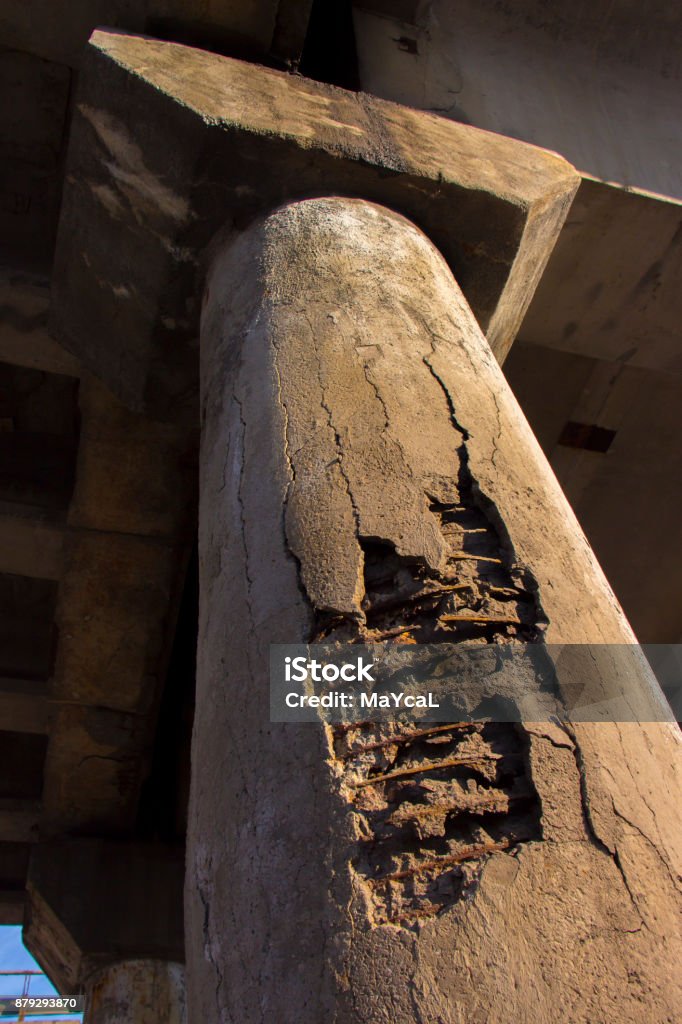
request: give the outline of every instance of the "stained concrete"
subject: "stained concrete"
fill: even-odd
[[[594,724],[521,726],[517,743],[528,743],[527,770],[539,802],[539,830],[500,850],[480,846],[464,855],[472,869],[466,894],[433,918],[426,907],[414,920],[386,923],[359,865],[362,825],[331,735],[323,728],[266,725],[268,643],[309,640],[320,620],[362,628],[367,544],[379,543],[436,580],[449,563],[438,536],[436,508],[469,495],[498,537],[509,570],[531,579],[546,639],[557,644],[634,644],[634,636],[443,258],[413,226],[392,213],[358,201],[325,199],[288,205],[256,224],[218,254],[209,280],[202,329],[203,435],[200,540],[202,587],[187,889],[189,1004],[201,1020],[353,1021],[554,1021],[558,1012],[576,1024],[607,1018],[639,1023],[672,1020],[679,1005],[679,833],[673,822],[680,791],[680,736],[668,724]],[[657,690],[644,661],[635,654],[632,696]]]
[[[99,972],[89,980],[86,995],[87,1020],[94,1024],[187,1024],[184,982],[184,969],[182,963],[137,959],[116,963]]]
[[[682,392],[682,364],[678,307],[682,276],[681,205],[583,180],[561,235],[504,370],[642,643],[678,643],[682,634],[679,609],[680,549],[680,479],[679,409]],[[605,428],[615,435],[606,451],[599,452],[565,446],[560,440],[567,421]]]
[[[679,10],[667,3],[647,4],[646,17],[630,3],[597,3],[569,8],[559,3],[442,2],[389,4],[378,0],[355,0],[355,22],[361,86],[388,99],[439,112],[442,116],[557,149],[576,166],[584,178],[517,338],[533,347],[510,350],[508,372],[516,393],[641,641],[676,644],[682,635],[679,600],[679,386],[682,357],[679,306],[682,277],[681,180],[677,110],[679,106],[679,58],[682,23]],[[563,426],[571,420],[618,430],[612,449],[602,454],[557,446]]]
[[[521,335],[526,342],[566,352],[642,368],[680,374],[682,370],[682,351],[679,322],[679,291],[682,278],[682,203],[632,193],[583,179],[559,241],[526,316]]]
[[[32,338],[6,352],[9,362],[0,364],[5,452],[15,458],[6,458],[0,519],[0,605],[3,611],[0,668],[0,726],[13,735],[47,739],[41,750],[38,787],[30,807],[24,806],[22,793],[13,790],[0,818],[0,842],[12,842],[19,835],[32,841],[66,831],[102,829],[106,834],[130,833],[135,824],[141,786],[149,772],[158,707],[163,687],[191,539],[190,528],[196,496],[196,432],[182,419],[173,424],[148,423],[130,412],[49,338]],[[19,772],[29,770],[19,747],[13,753]],[[34,463],[24,457],[29,441],[35,454]],[[63,458],[48,458],[53,450]],[[21,463],[22,474],[11,471]]]

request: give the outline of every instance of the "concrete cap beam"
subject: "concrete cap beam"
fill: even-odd
[[[114,31],[95,31],[85,54],[73,121],[53,284],[52,330],[62,343],[108,384],[129,407],[162,415],[177,412],[183,396],[194,400],[197,378],[198,301],[204,251],[219,230],[241,230],[256,216],[290,199],[338,193],[376,201],[402,212],[427,233],[446,257],[497,357],[502,360],[512,342],[580,180],[572,167],[556,154],[432,115],[192,48]]]

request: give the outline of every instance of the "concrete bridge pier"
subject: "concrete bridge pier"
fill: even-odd
[[[184,965],[167,961],[139,959],[123,961],[111,964],[91,975],[86,984],[86,1019],[89,1024],[186,1024]]]
[[[510,723],[444,735],[436,745],[367,734],[339,735],[325,726],[269,723],[268,644],[312,642],[327,637],[379,641],[398,632],[455,643],[473,633],[491,643],[547,642],[587,653],[594,670],[626,678],[632,708],[661,699],[635,639],[449,268],[431,242],[408,220],[380,206],[354,199],[329,198],[292,202],[255,221],[217,252],[206,290],[201,334],[202,412],[199,656],[186,890],[188,997],[191,1024],[275,1021],[279,1024],[482,1023],[619,1020],[638,1023],[674,1020],[680,1004],[679,832],[673,824],[680,793],[680,735],[664,721]],[[399,600],[412,583],[460,594],[449,626],[434,605]],[[417,765],[425,790],[391,782],[398,763]],[[497,765],[493,773],[446,771],[447,756]],[[589,656],[598,644],[604,663]]]

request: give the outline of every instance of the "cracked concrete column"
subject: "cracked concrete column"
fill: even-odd
[[[88,979],[86,990],[86,1024],[186,1024],[184,965],[165,961],[141,959],[118,962],[101,969]]]
[[[680,740],[676,727],[663,723],[490,724],[409,735],[269,723],[268,645],[332,638],[383,640],[398,634],[432,642],[476,637],[488,643],[602,644],[614,663],[635,639],[446,262],[418,229],[395,213],[356,199],[304,200],[280,208],[217,248],[206,291],[202,330],[203,429],[200,528],[201,590],[198,679],[186,892],[190,1024],[437,1022],[670,1022],[679,1014]],[[629,660],[633,691],[655,695],[656,684],[637,652]],[[395,765],[416,765],[420,782],[395,782]]]

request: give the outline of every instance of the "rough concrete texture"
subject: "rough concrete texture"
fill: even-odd
[[[198,682],[186,895],[189,1004],[194,1022],[441,1022],[673,1022],[680,1012],[679,829],[674,821],[680,793],[680,734],[667,724],[538,724],[406,735],[269,724],[268,645],[327,637],[384,639],[416,629],[453,642],[473,636],[472,607],[484,608],[481,640],[510,643],[541,637],[560,644],[634,644],[634,637],[444,259],[415,227],[394,213],[364,202],[332,198],[290,204],[236,236],[217,256],[208,283],[202,327],[203,432],[200,525],[201,591]],[[636,652],[630,660],[631,695],[655,693],[655,684]],[[463,623],[448,602],[461,586]],[[380,602],[392,589],[396,599],[390,620]]]
[[[53,283],[52,328],[56,336],[132,408],[168,413],[195,396],[198,334],[197,269],[207,244],[226,223],[242,226],[283,201],[333,192],[379,201],[408,215],[440,245],[499,359],[505,356],[555,241],[579,179],[562,157],[428,114],[187,47],[119,33],[94,32],[80,78],[72,126]]]
[[[86,993],[86,1011],[89,1024],[181,1024],[186,1024],[184,969],[182,964],[150,960],[128,960],[109,967],[95,975],[89,982]]]

